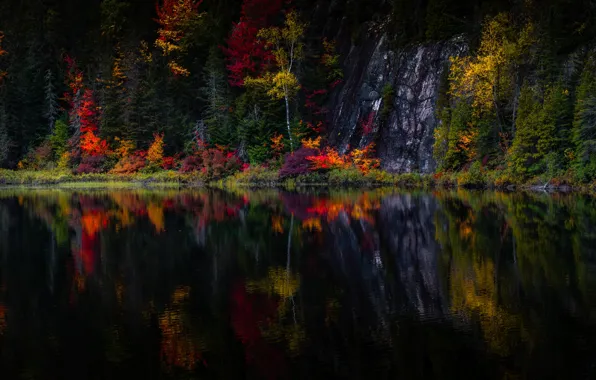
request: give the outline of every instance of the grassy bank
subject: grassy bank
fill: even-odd
[[[522,182],[510,181],[507,176],[499,172],[477,172],[471,171],[455,173],[429,174],[408,173],[394,174],[379,170],[372,170],[365,174],[356,169],[332,170],[326,173],[314,172],[290,178],[280,178],[277,170],[273,170],[262,167],[255,167],[219,180],[210,179],[200,174],[185,174],[174,171],[160,171],[153,173],[139,173],[126,175],[108,174],[76,174],[66,171],[22,171],[0,170],[0,186],[44,187],[51,186],[66,188],[123,188],[146,187],[199,187],[207,185],[221,187],[278,187],[291,188],[310,186],[357,187],[389,186],[412,189],[449,188],[504,189],[513,190],[517,189],[595,191],[596,187],[594,183],[587,184],[575,183],[567,178],[536,178]]]
[[[28,187],[45,186],[50,186],[76,188],[114,188],[137,187],[175,187],[200,186],[204,184],[203,179],[199,176],[188,174],[183,174],[173,171],[162,171],[150,174],[140,173],[125,175],[108,174],[104,173],[100,174],[76,174],[66,171],[22,171],[0,170],[0,186],[24,186]]]

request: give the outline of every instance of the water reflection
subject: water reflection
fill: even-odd
[[[592,198],[582,196],[477,192],[400,193],[389,188],[367,191],[280,192],[273,190],[249,191],[156,191],[86,192],[47,190],[5,190],[0,192],[0,368],[8,378],[265,378],[361,378],[374,376],[416,378],[584,378],[594,375],[596,288],[596,204]]]

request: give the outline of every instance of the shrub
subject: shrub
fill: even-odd
[[[240,160],[232,153],[225,153],[218,149],[206,149],[201,153],[204,168],[208,178],[215,179],[230,175],[239,170],[241,166]]]
[[[334,169],[329,172],[329,183],[338,185],[357,184],[363,184],[371,181],[364,176],[362,172],[358,169],[354,167],[350,168],[342,169]]]
[[[203,167],[202,162],[203,164],[202,158],[201,156],[195,155],[191,155],[189,156],[188,156],[183,160],[180,172],[185,173],[189,173],[201,171]]]
[[[208,179],[218,179],[232,174],[240,169],[242,165],[239,159],[232,153],[226,153],[219,149],[212,148],[199,151],[194,155],[186,157],[182,164],[180,171],[184,173],[199,172],[203,173]]]
[[[158,166],[162,165],[164,150],[164,134],[159,134],[155,133],[154,136],[154,140],[147,152],[147,159],[151,165]]]
[[[77,168],[76,171],[77,174],[100,173],[104,171],[105,156],[101,155],[97,155],[95,156],[85,156]]]
[[[145,168],[146,164],[146,160],[142,157],[138,155],[133,155],[126,157],[122,158],[114,167],[110,172],[114,174],[130,174],[135,173]]]
[[[164,157],[161,165],[162,169],[167,170],[171,170],[175,168],[178,164],[178,161],[176,157]]]
[[[486,179],[481,166],[481,162],[475,161],[466,172],[460,173],[457,180],[458,186],[467,187],[484,187],[486,184]]]
[[[279,175],[277,170],[273,170],[262,166],[250,166],[249,168],[241,172],[236,173],[231,180],[234,182],[242,184],[269,185],[276,184],[279,180]]]
[[[308,158],[316,155],[318,151],[314,149],[304,148],[304,147],[297,150],[293,153],[286,154],[283,165],[279,173],[280,178],[294,177],[300,175],[306,174],[311,170],[312,162]]]

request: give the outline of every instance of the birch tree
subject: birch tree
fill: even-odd
[[[288,13],[283,27],[274,27],[263,29],[258,33],[258,37],[266,42],[267,48],[271,50],[275,59],[275,69],[267,72],[259,78],[246,77],[244,82],[246,86],[262,87],[267,89],[267,94],[274,99],[285,101],[287,131],[292,152],[293,150],[293,140],[291,131],[290,116],[290,100],[297,94],[301,87],[298,79],[294,73],[296,63],[302,59],[304,45],[302,41],[306,27],[306,25],[300,22],[298,14],[294,11]]]

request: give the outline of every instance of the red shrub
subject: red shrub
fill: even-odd
[[[105,156],[85,156],[77,168],[76,171],[77,174],[100,173],[104,171]]]
[[[197,172],[201,170],[203,166],[202,163],[203,162],[201,157],[197,155],[190,155],[192,156],[188,156],[183,160],[181,169],[179,170],[183,173],[188,173]]]
[[[194,155],[186,157],[182,164],[180,171],[184,173],[197,172],[199,171],[204,173],[208,177],[214,179],[229,175],[241,169],[241,161],[232,153],[226,153],[219,149],[212,148],[210,149],[205,149]]]
[[[292,177],[308,173],[311,169],[311,161],[307,158],[317,155],[319,150],[306,148],[303,147],[292,153],[286,154],[283,165],[280,171],[280,177],[283,178],[288,177]]]
[[[175,157],[164,157],[161,165],[164,170],[170,170],[174,168],[178,163],[178,159]]]

